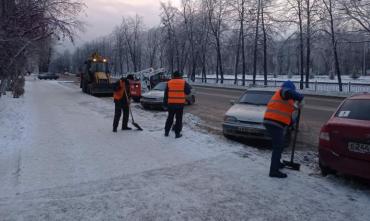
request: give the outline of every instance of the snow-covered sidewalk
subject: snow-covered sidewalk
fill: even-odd
[[[167,139],[163,135],[163,129],[166,113],[143,111],[137,104],[133,109],[136,119],[145,130],[141,132],[135,131],[112,133],[113,104],[110,99],[97,98],[82,94],[79,90],[65,83],[53,81],[30,81],[26,82],[26,96],[20,99],[0,98],[0,220],[367,220],[370,215],[370,190],[365,187],[348,183],[341,179],[333,177],[323,178],[314,170],[309,167],[304,167],[302,172],[285,171],[290,175],[286,180],[271,179],[267,176],[270,156],[269,151],[250,148],[207,133],[195,125],[202,122],[190,114],[185,115],[184,135],[182,139],[176,140],[173,135]]]

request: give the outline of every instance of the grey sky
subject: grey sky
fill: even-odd
[[[77,46],[82,44],[85,42],[110,34],[116,25],[119,25],[123,16],[134,16],[137,14],[143,17],[145,25],[148,27],[159,25],[160,21],[159,14],[160,16],[160,2],[162,1],[167,2],[167,0],[84,0],[87,7],[85,11],[80,16],[81,20],[86,23],[86,31],[78,36],[75,43]],[[73,45],[68,42],[64,42],[59,50],[63,50],[66,48],[73,50]],[[172,4],[176,6],[182,0],[171,0]]]

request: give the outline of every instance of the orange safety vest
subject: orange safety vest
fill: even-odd
[[[267,109],[264,116],[264,119],[269,120],[276,121],[282,123],[286,125],[290,125],[292,121],[292,115],[295,109],[294,108],[294,100],[290,99],[291,100],[284,100],[281,96],[281,89],[280,89],[276,91],[274,95],[269,102],[267,106]]]
[[[114,91],[113,96],[115,101],[116,100],[121,100],[126,92],[126,85],[124,81],[120,80],[120,85],[117,91]]]
[[[185,104],[186,100],[185,89],[185,80],[181,79],[173,79],[169,81],[168,82],[168,104]]]

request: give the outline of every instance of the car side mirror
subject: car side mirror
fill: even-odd
[[[234,100],[230,100],[230,104],[233,105],[237,102]]]

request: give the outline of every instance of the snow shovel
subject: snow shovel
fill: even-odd
[[[295,163],[294,160],[295,150],[298,134],[300,121],[301,113],[301,109],[298,109],[298,111],[297,122],[294,136],[293,141],[292,151],[291,156],[291,160],[289,161],[285,161],[284,159],[283,163],[286,167],[287,168],[293,170],[299,171],[301,165],[299,163]]]
[[[136,130],[142,131],[144,130],[140,127],[141,126],[137,124],[134,120],[134,119],[131,109],[130,104],[129,106],[129,111],[131,116],[132,122],[131,122],[134,127],[138,129]],[[128,98],[126,88],[125,90],[125,94],[127,102],[129,102],[129,99]]]

